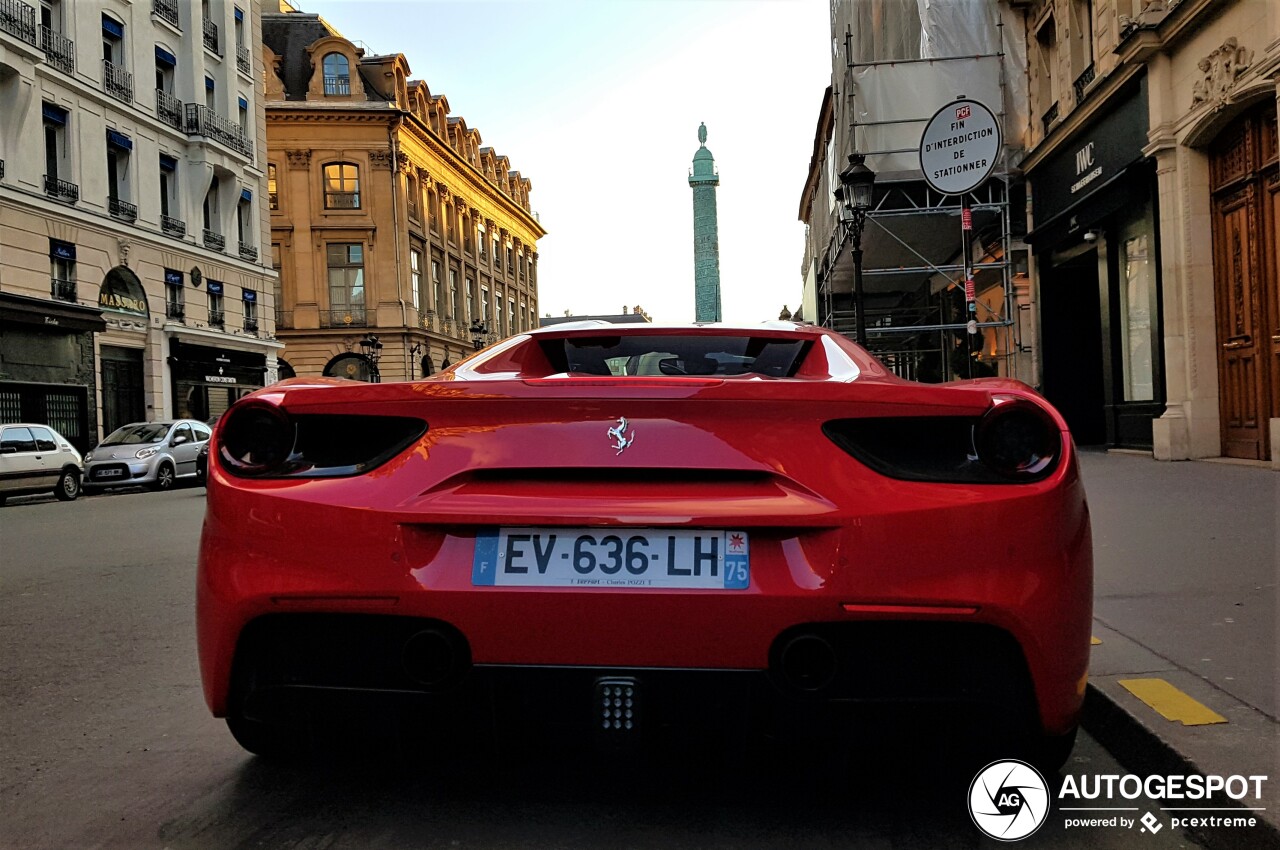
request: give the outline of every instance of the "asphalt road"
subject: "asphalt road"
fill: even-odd
[[[410,751],[283,765],[255,759],[239,749],[221,722],[208,716],[201,696],[194,645],[193,587],[196,546],[204,508],[203,488],[164,493],[118,493],[60,503],[45,499],[14,499],[0,517],[0,848],[215,848],[532,847],[775,848],[780,847],[949,848],[1002,846],[977,832],[964,805],[971,776],[937,771],[905,747],[834,773],[745,769],[740,758],[705,761],[705,754],[640,772],[626,762],[538,761],[436,766],[426,754]],[[1023,846],[1157,849],[1196,846],[1169,827],[1154,835],[1107,827],[1066,829],[1063,813],[1056,812]],[[1083,736],[1066,771],[1077,775],[1125,772],[1093,740]]]

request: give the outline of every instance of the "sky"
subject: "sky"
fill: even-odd
[[[703,121],[721,180],[717,195],[722,315],[726,322],[754,323],[777,318],[783,306],[800,306],[804,227],[798,215],[821,101],[831,73],[827,0],[294,0],[299,9],[320,14],[344,36],[378,54],[401,53],[434,95],[446,94],[451,110],[532,183],[530,204],[549,234],[538,241],[540,314],[614,314],[639,305],[657,322],[688,322],[694,319],[692,197],[687,178]]]

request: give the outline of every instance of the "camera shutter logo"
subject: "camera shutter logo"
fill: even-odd
[[[978,773],[969,788],[968,807],[975,825],[986,835],[1001,841],[1016,841],[1032,835],[1047,819],[1050,806],[1050,794],[1043,776],[1032,766],[1018,760],[1002,760],[991,763]]]

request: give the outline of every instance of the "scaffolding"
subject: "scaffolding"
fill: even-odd
[[[1006,85],[1010,67],[1024,66],[1020,29],[1004,26],[1004,10],[993,0],[836,0],[832,6],[836,51],[836,127],[847,127],[847,137],[834,139],[830,153],[861,153],[877,176],[875,198],[862,232],[864,311],[868,347],[896,374],[914,380],[936,381],[992,375],[1015,375],[1019,343],[1015,276],[1026,255],[1011,213],[1021,214],[1021,179],[1010,163],[1022,147],[1026,115],[1025,94]],[[919,140],[926,123],[940,107],[963,96],[987,105],[1002,125],[1005,144],[992,175],[965,195],[944,195],[929,187],[920,169]],[[847,222],[837,222],[829,241],[820,276],[820,324],[851,335],[856,322],[852,249]],[[828,163],[828,185],[835,185],[842,156]],[[966,295],[966,271],[973,281],[972,301]]]

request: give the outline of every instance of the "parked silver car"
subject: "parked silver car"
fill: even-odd
[[[79,452],[57,431],[46,425],[30,423],[12,423],[0,426],[0,506],[10,496],[52,492],[58,499],[66,501],[74,500],[80,493],[83,465]]]
[[[170,421],[129,424],[117,429],[85,456],[84,488],[90,490],[115,486],[149,486],[157,490],[171,489],[179,480],[197,481],[196,461],[199,451],[209,440],[211,429],[197,420],[181,419]]]

